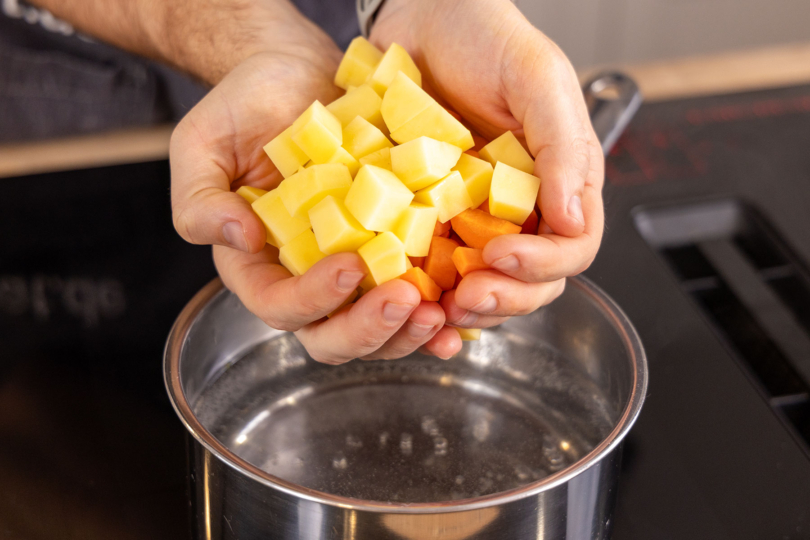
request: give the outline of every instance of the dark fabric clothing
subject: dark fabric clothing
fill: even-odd
[[[0,142],[31,140],[177,121],[206,94],[207,88],[181,73],[76,33],[69,25],[56,19],[46,11],[27,5],[21,0],[3,0],[0,4]],[[300,0],[295,2],[303,14],[319,24],[343,49],[359,32],[354,9],[354,0]]]

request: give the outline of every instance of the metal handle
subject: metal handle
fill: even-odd
[[[583,87],[583,92],[594,129],[601,143],[604,153],[607,155],[632,119],[641,105],[643,99],[638,87],[633,79],[621,72],[602,72],[589,80]]]

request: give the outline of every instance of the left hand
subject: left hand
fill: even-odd
[[[490,241],[483,252],[484,261],[494,269],[474,272],[465,277],[454,291],[444,294],[441,301],[449,324],[468,328],[482,328],[500,324],[509,316],[527,314],[557,298],[564,289],[565,277],[583,272],[595,258],[603,232],[603,205],[601,193],[604,177],[604,156],[591,124],[575,71],[559,47],[528,22],[510,0],[388,0],[383,6],[372,29],[371,41],[383,50],[396,41],[411,53],[423,74],[424,88],[461,115],[468,126],[490,140],[509,130],[524,139],[535,160],[534,174],[542,179],[538,203],[542,214],[539,235],[506,235]]]

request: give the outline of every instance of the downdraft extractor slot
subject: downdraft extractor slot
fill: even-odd
[[[683,291],[695,300],[719,335],[760,389],[772,408],[810,453],[810,275],[804,265],[761,213],[739,200],[726,199],[638,210],[634,215],[636,227],[649,245],[659,253],[677,278]]]

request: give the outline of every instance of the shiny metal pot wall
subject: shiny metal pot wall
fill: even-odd
[[[609,537],[622,440],[640,412],[647,384],[646,361],[636,333],[617,305],[584,278],[572,278],[562,296],[551,305],[483,333],[481,342],[468,342],[460,354],[447,362],[415,354],[397,361],[353,362],[337,367],[314,363],[291,335],[268,328],[216,281],[201,291],[179,316],[166,347],[165,376],[171,399],[182,421],[196,440],[190,448],[196,537],[220,539],[278,538],[283,539],[585,539]]]

